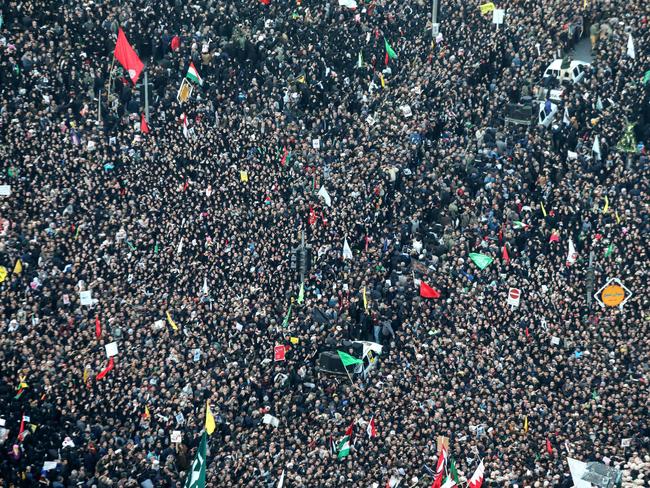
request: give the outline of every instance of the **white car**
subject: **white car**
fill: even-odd
[[[554,103],[551,102],[549,106],[549,110],[546,109],[546,105],[545,101],[540,101],[538,107],[538,125],[543,126],[548,128],[551,124],[555,116],[558,111],[558,106]]]

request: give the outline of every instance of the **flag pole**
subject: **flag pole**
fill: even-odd
[[[346,365],[344,365],[344,368],[349,379],[351,383],[352,386],[354,384],[352,380],[351,376],[348,370]]]
[[[115,62],[115,56],[113,56],[112,62],[109,71],[109,77],[107,91],[106,95],[107,97],[107,108],[109,112],[110,110],[110,95],[112,84],[113,70]]]
[[[147,71],[145,68],[144,73],[144,85],[145,107],[145,118],[147,122],[148,124],[149,122],[149,110],[148,89],[148,80]]]

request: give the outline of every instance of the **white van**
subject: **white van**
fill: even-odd
[[[556,59],[545,69],[543,77],[545,79],[551,77],[553,77],[561,83],[578,83],[583,79],[590,66],[589,63],[575,60],[570,61],[568,68],[562,68],[563,59]]]

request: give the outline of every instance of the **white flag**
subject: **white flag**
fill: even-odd
[[[597,98],[596,105],[596,109],[600,111],[602,111],[604,108],[602,101],[599,95]]]
[[[338,2],[339,6],[343,6],[353,9],[357,8],[357,4],[356,0],[338,0]]]
[[[573,242],[572,239],[569,239],[569,246],[568,253],[566,261],[566,265],[569,266],[575,263],[575,262],[577,258],[577,253]]]
[[[322,197],[328,207],[331,207],[331,199],[329,194],[324,186],[321,186],[320,190],[319,190],[317,196]]]
[[[204,277],[204,280],[202,290],[203,294],[207,296],[209,294],[209,290],[207,282],[207,277]]]
[[[447,481],[440,487],[443,488],[452,488],[456,486],[457,486],[455,482],[451,476],[450,475],[447,479]]]
[[[592,152],[596,154],[596,159],[600,160],[601,158],[601,152],[600,147],[599,138],[596,134],[594,141],[592,149]]]
[[[634,42],[631,33],[628,34],[627,49],[627,54],[630,58],[635,59],[635,51]]]
[[[283,470],[280,478],[279,479],[277,486],[277,488],[283,488],[284,484],[285,471]]]
[[[185,137],[185,138],[189,138],[189,132],[188,127],[187,118],[186,114],[183,114],[183,133]]]
[[[569,115],[568,108],[565,107],[564,112],[563,123],[567,125],[570,125],[570,119]]]
[[[347,238],[345,238],[343,248],[343,259],[353,259],[353,255],[348,243]]]
[[[179,244],[177,248],[177,255],[180,255],[182,253],[183,247],[183,237],[181,237]]]

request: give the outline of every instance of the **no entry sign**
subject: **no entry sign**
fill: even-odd
[[[514,288],[509,288],[508,295],[507,304],[512,306],[515,307],[519,307],[520,303],[521,292],[520,289]]]

